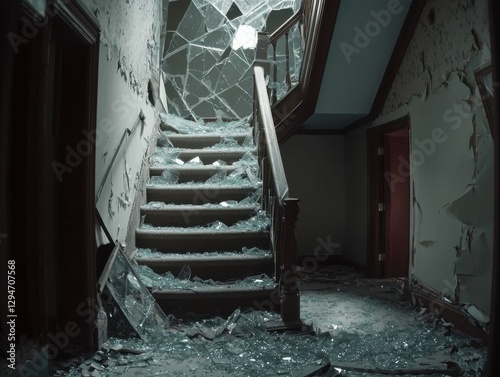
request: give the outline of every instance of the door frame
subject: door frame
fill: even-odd
[[[81,163],[69,173],[64,175],[64,180],[59,182],[57,190],[58,243],[55,254],[59,261],[58,272],[58,290],[56,299],[58,303],[57,331],[64,331],[66,326],[72,322],[82,331],[71,339],[71,344],[83,352],[96,351],[98,344],[93,318],[88,318],[77,314],[79,307],[83,304],[96,302],[97,294],[95,225],[96,221],[95,196],[95,145],[84,137],[84,132],[88,135],[95,135],[97,114],[97,101],[100,28],[97,18],[78,0],[56,1],[54,10],[57,15],[50,20],[52,29],[56,30],[56,22],[71,32],[77,41],[66,42],[67,35],[51,35],[51,49],[57,42],[59,51],[63,55],[78,56],[82,62],[78,77],[73,80],[78,83],[74,91],[80,94],[73,99],[63,103],[77,104],[81,103],[85,107],[79,115],[75,116],[71,109],[64,106],[58,109],[59,122],[54,123],[58,138],[55,153],[59,160],[66,162],[68,157],[68,146],[77,151],[81,158]],[[69,81],[68,68],[73,68],[69,62],[76,57],[65,58],[60,74],[63,80]],[[71,126],[61,120],[73,119]],[[86,151],[80,152],[80,145],[85,144]],[[91,306],[92,315],[96,315],[97,309]],[[72,223],[70,227],[65,226],[70,218]],[[62,90],[61,96],[71,93]],[[50,98],[45,98],[45,103],[49,102]],[[59,89],[65,87],[58,83]],[[67,82],[63,85],[69,86]]]
[[[487,375],[493,377],[500,369],[500,359],[498,356],[500,353],[500,278],[500,233],[497,231],[494,239],[492,295],[492,307],[490,315],[491,321],[489,337],[489,344],[487,370]],[[500,225],[500,85],[494,85],[493,112],[493,119],[492,132],[494,139],[495,167],[494,169],[495,181],[494,225],[494,229],[499,229]],[[492,54],[492,65],[493,83],[500,83],[500,41],[498,37],[500,30],[499,16],[500,10],[500,3],[496,0],[489,0],[489,19]]]
[[[72,334],[66,333],[68,347],[57,347],[59,356],[73,348],[85,352],[96,351],[95,324],[77,313],[78,305],[97,298],[95,264],[96,252],[95,229],[95,168],[94,145],[62,183],[58,182],[48,162],[66,162],[60,157],[73,142],[83,140],[82,130],[93,136],[96,128],[97,108],[97,87],[100,28],[96,17],[78,0],[58,0],[47,3],[44,19],[27,5],[27,1],[8,2],[5,17],[9,18],[9,31],[23,37],[17,51],[11,45],[1,46],[3,57],[9,64],[1,67],[1,76],[9,78],[0,89],[1,99],[8,98],[8,106],[1,105],[3,126],[0,131],[4,147],[0,175],[7,178],[1,188],[5,192],[6,214],[5,227],[9,242],[3,242],[1,246],[7,249],[1,256],[16,262],[16,287],[20,315],[17,322],[16,343],[24,336],[37,347],[36,353],[43,361],[44,368],[55,355],[46,353],[54,338],[71,328]],[[55,24],[61,25],[77,40],[78,56],[82,56],[84,69],[80,74],[78,98],[84,98],[83,116],[75,117],[74,122],[55,125],[47,115],[49,105],[53,105],[52,86],[53,70],[49,65],[49,59],[57,41],[66,37],[65,33],[55,33]],[[56,266],[57,276],[50,276],[45,267],[70,251],[73,258]],[[30,28],[31,34],[23,33],[25,23],[35,19],[36,30]],[[72,232],[61,231],[60,224],[74,224]],[[63,135],[46,145],[44,141],[53,134]],[[59,304],[55,311],[49,306],[57,300]],[[29,368],[30,359],[18,367]],[[55,284],[58,293],[51,292]],[[61,110],[67,116],[69,111]],[[71,296],[69,302],[63,299]]]
[[[367,214],[367,273],[374,278],[384,278],[384,266],[383,261],[379,259],[379,254],[383,254],[385,247],[385,215],[384,210],[379,210],[379,203],[385,203],[384,192],[385,180],[384,182],[385,160],[384,155],[379,153],[379,148],[383,147],[384,143],[384,135],[396,131],[407,128],[411,130],[410,116],[407,115],[376,127],[370,128],[366,131],[367,163],[367,184],[368,189]],[[408,198],[408,206],[410,202],[410,198]]]

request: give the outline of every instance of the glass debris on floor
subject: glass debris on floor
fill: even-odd
[[[314,327],[316,334],[268,333],[265,325],[280,320],[279,314],[257,311],[236,312],[227,318],[169,320],[170,325],[161,338],[148,341],[141,339],[111,337],[101,350],[86,360],[79,359],[67,362],[53,376],[61,377],[92,376],[275,376],[306,376],[299,371],[327,366],[330,370],[328,376],[384,376],[376,371],[419,371],[440,370],[452,373],[462,370],[464,376],[481,376],[486,358],[486,347],[477,340],[448,329],[440,318],[416,311],[402,298],[401,289],[402,283],[399,279],[381,280],[366,279],[346,268],[310,270],[308,280],[301,282],[301,303],[303,320]],[[331,281],[315,281],[314,276],[322,277],[329,276]],[[456,374],[435,373],[435,377]],[[364,371],[353,371],[356,367]]]
[[[163,38],[162,69],[166,77],[165,87],[168,100],[168,106],[171,111],[182,117],[191,116],[196,119],[207,117],[216,117],[228,119],[240,118],[251,114],[253,85],[252,66],[254,60],[255,32],[260,31],[271,33],[300,8],[301,0],[272,0],[266,1],[230,0],[198,0],[190,2],[170,2],[168,7],[169,21]],[[290,80],[293,84],[298,81],[303,53],[301,28],[298,24],[288,33],[288,47],[283,37],[278,40],[276,55],[278,79],[273,85],[279,88],[280,95],[286,89],[286,46],[289,50]],[[274,52],[270,52],[270,56],[274,59]]]

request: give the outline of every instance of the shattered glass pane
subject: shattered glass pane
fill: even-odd
[[[211,117],[216,118],[235,119],[250,115],[252,111],[253,80],[251,67],[253,63],[256,36],[257,31],[275,30],[278,25],[269,26],[271,11],[288,10],[292,14],[300,8],[301,0],[275,0],[267,1],[233,0],[195,0],[171,22],[167,24],[163,53],[162,68],[167,75],[166,88],[169,110],[182,117],[190,116],[195,119],[207,118]],[[302,52],[300,28],[296,25],[289,34],[290,60],[290,75],[292,83],[297,81],[300,68]],[[286,94],[288,87],[284,78],[286,72],[284,52],[284,38],[282,38],[278,60],[279,80],[274,84],[278,89],[279,96]],[[176,7],[175,2],[168,7]]]
[[[108,281],[106,285],[109,291],[131,325],[141,338],[147,341],[154,341],[165,336],[165,332],[170,325],[169,320],[165,315],[144,285],[136,272],[123,253],[121,249],[117,249],[115,258],[109,274]]]
[[[286,77],[287,69],[286,38],[283,37],[278,40],[276,47],[276,60],[277,78],[274,77],[274,66],[271,70],[271,74],[269,78],[269,88],[270,88],[276,91],[277,100],[281,99],[288,93],[289,89]],[[299,25],[295,25],[291,30],[288,36],[289,58],[288,66],[290,79],[291,88],[299,82],[300,71],[302,63],[302,38]],[[274,49],[271,45],[268,50],[268,59],[274,61]]]

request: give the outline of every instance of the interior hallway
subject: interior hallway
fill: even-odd
[[[383,376],[377,372],[366,373],[331,368],[318,374],[309,374],[329,361],[332,366],[344,365],[372,370],[378,367],[388,371],[410,369],[423,371],[431,369],[448,369],[452,374],[458,364],[465,376],[482,376],[487,349],[481,340],[469,337],[453,329],[446,319],[419,308],[413,309],[410,303],[402,298],[404,280],[396,279],[378,280],[365,278],[348,267],[334,266],[306,274],[301,283],[301,301],[303,322],[314,327],[316,335],[267,333],[264,326],[265,322],[279,319],[279,315],[263,312],[248,312],[236,317],[197,321],[193,320],[174,321],[166,339],[157,343],[146,343],[136,338],[113,338],[91,358],[74,360],[66,363],[53,375],[58,377],[115,376],[294,376],[322,375],[335,376]],[[433,376],[447,375],[437,373]]]

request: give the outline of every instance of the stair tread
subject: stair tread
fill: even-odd
[[[147,189],[164,190],[183,190],[198,189],[202,188],[208,190],[214,190],[235,191],[241,190],[256,189],[262,185],[260,184],[237,185],[229,185],[217,184],[211,185],[204,183],[185,183],[181,184],[161,184],[155,185],[147,184],[146,187]]]
[[[221,170],[231,171],[236,169],[236,167],[232,165],[224,165],[220,166],[208,165],[176,165],[173,164],[169,165],[154,165],[150,167],[150,171],[163,171],[167,169],[181,171],[212,171],[217,172]]]
[[[182,148],[160,147],[157,149],[167,148],[169,152],[177,152],[188,154],[206,155],[207,154],[211,155],[214,154],[219,154],[223,155],[225,154],[244,153],[251,152],[255,153],[257,152],[256,148],[252,147],[253,148],[246,147],[240,146],[242,147],[218,148]]]
[[[235,205],[231,206],[215,205],[211,206],[197,205],[186,204],[170,205],[166,205],[162,207],[157,207],[146,204],[141,206],[141,211],[148,212],[160,213],[173,212],[184,212],[188,210],[199,212],[230,212],[251,211],[255,211],[261,206],[257,205]]]
[[[201,294],[205,294],[222,295],[227,294],[229,295],[247,293],[251,294],[257,292],[272,292],[276,287],[276,285],[268,287],[252,286],[242,286],[237,284],[231,283],[222,283],[221,285],[211,286],[204,286],[189,288],[180,288],[160,289],[156,288],[152,290],[153,295],[157,296],[164,295],[177,295],[179,294],[192,296]]]
[[[151,264],[169,262],[186,262],[186,264],[189,262],[194,262],[203,263],[208,262],[239,261],[255,261],[264,260],[266,261],[272,258],[272,254],[265,255],[248,255],[240,254],[242,255],[231,254],[216,256],[207,256],[188,254],[184,255],[178,255],[170,256],[167,252],[161,257],[146,257],[136,256],[135,260],[139,263],[146,263]]]
[[[164,136],[170,139],[187,139],[185,140],[200,139],[222,138],[224,137],[231,138],[235,138],[240,137],[244,138],[252,134],[253,129],[250,129],[246,132],[222,133],[218,132],[206,133],[180,134],[171,134],[163,133]]]
[[[136,235],[183,235],[187,236],[204,235],[223,235],[228,236],[241,235],[243,234],[248,235],[252,234],[259,235],[267,234],[270,232],[267,230],[248,230],[230,229],[218,230],[209,228],[205,229],[199,229],[179,228],[179,230],[165,229],[144,229],[140,228],[136,230]]]

